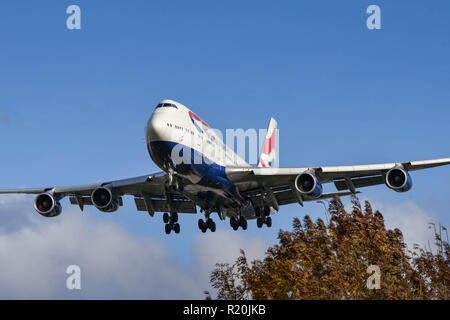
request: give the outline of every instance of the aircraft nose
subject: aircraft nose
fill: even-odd
[[[164,135],[166,127],[166,122],[162,116],[154,113],[150,118],[148,121],[146,129],[147,140],[150,142],[155,141],[160,141],[164,139]]]

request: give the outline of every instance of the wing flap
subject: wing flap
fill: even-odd
[[[80,197],[75,197],[71,196],[69,199],[71,204],[74,205],[84,206],[86,205],[91,206],[93,205],[91,197],[86,196]],[[123,206],[123,201],[122,197],[120,197],[118,198],[119,202],[119,206]],[[77,200],[80,199],[80,201]]]
[[[294,194],[292,190],[288,190],[290,191],[284,191],[276,193],[275,194],[276,197],[278,201],[279,205],[285,205],[289,204],[298,203],[297,199]],[[303,202],[318,201],[323,199],[327,199],[337,197],[342,197],[352,195],[352,192],[338,192],[334,193],[326,193],[322,194],[319,198],[315,198],[306,196],[302,196],[303,198]]]
[[[379,175],[381,176],[366,177],[362,178],[354,178],[350,179],[353,184],[355,188],[359,188],[377,185],[384,184],[384,181],[383,176]],[[347,181],[343,180],[335,180],[334,183],[338,191],[348,190],[351,188],[347,183]]]
[[[172,199],[170,205],[170,209],[175,212],[180,213],[189,213],[196,214],[197,210],[195,204],[191,201],[179,199]],[[158,199],[151,199],[152,207],[153,212],[168,212],[170,211],[166,200]],[[148,212],[149,211],[146,205],[144,197],[134,197],[136,207],[138,211],[144,211]]]
[[[293,190],[288,186],[278,186],[271,189],[276,199],[278,205],[284,205],[291,204],[299,202]],[[272,206],[273,204],[268,196],[264,194],[263,190],[251,190],[245,194],[251,199],[253,205],[257,207],[268,206]],[[348,196],[354,194],[351,192],[338,192],[334,193],[328,193],[322,194],[319,198],[315,198],[302,195],[302,202],[316,201],[330,198]]]

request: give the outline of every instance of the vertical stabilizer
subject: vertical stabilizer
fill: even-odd
[[[268,129],[261,154],[259,162],[258,167],[271,167],[276,165],[278,146],[278,138],[277,121],[272,117],[270,120]]]

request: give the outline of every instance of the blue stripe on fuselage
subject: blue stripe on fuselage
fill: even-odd
[[[150,143],[150,154],[155,163],[163,169],[165,163],[170,162],[176,167],[180,167],[180,171],[186,170],[199,176],[200,177],[221,177],[226,179],[225,171],[225,167],[217,164],[204,156],[204,155],[196,150],[185,145],[174,143],[176,142],[160,141],[155,141]],[[178,156],[183,160],[181,164],[174,163],[172,156],[172,151],[175,146],[181,151]],[[188,155],[184,154],[186,151]]]
[[[230,195],[237,196],[236,187],[227,179],[225,171],[225,167],[211,161],[201,153],[194,149],[174,142],[162,141],[155,141],[150,143],[149,152],[154,162],[162,169],[167,168],[164,164],[171,163],[178,174],[190,180],[201,180],[195,183],[202,185],[224,190]],[[182,163],[178,164],[173,162],[172,155],[172,151],[175,146],[181,151],[179,154],[180,159],[185,159]],[[186,151],[188,154],[184,154]],[[193,179],[194,177],[198,179]]]

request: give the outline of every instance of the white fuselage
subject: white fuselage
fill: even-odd
[[[170,100],[163,100],[156,108],[146,126],[146,140],[149,153],[152,159],[158,166],[169,174],[169,185],[176,188],[178,179],[184,179],[189,180],[191,184],[179,183],[185,186],[180,192],[206,210],[221,211],[228,215],[242,214],[249,218],[254,217],[254,209],[249,201],[240,195],[239,190],[231,183],[226,174],[226,167],[251,167],[248,163],[227,146],[223,142],[215,130],[189,109],[180,103]]]
[[[250,166],[246,161],[239,156],[224,143],[215,130],[211,128],[200,118],[185,106],[177,102],[170,100],[163,100],[154,111],[147,124],[146,131],[146,136],[147,144],[158,142],[162,142],[185,146],[196,151],[206,159],[208,159],[218,165],[223,167],[232,166]],[[157,164],[157,159],[153,159]]]

